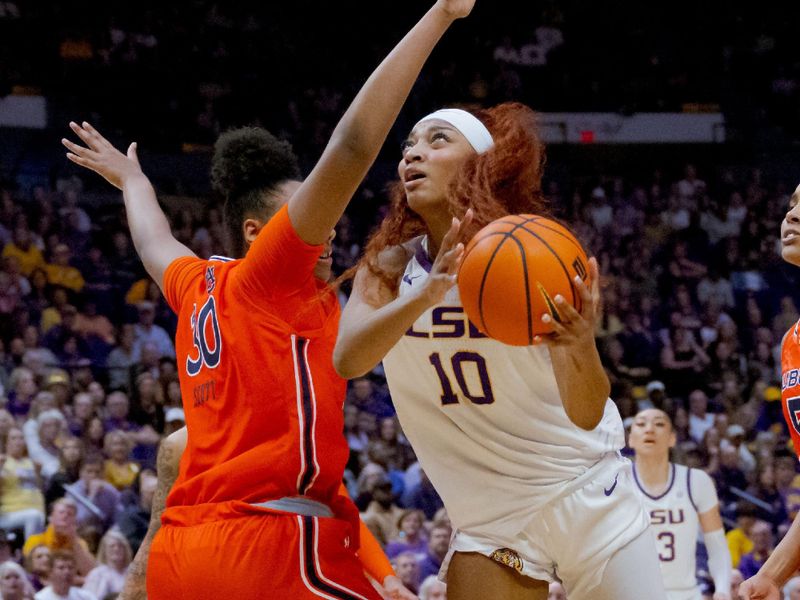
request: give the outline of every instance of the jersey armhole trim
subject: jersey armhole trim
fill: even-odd
[[[696,512],[699,514],[699,510],[697,505],[693,498],[691,484],[691,474],[692,468],[687,466],[687,491],[689,499]]]

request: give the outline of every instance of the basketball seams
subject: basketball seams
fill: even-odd
[[[582,246],[575,240],[570,231],[569,235],[544,223],[539,223],[540,218],[537,217],[536,219],[520,224],[520,227],[531,233],[535,233],[524,226],[527,222],[536,223],[538,227],[547,230],[560,236],[565,239],[582,252],[585,252]]]
[[[572,305],[580,312],[582,308],[582,299],[577,295],[574,283],[566,266],[557,252],[538,234],[524,227],[520,227],[517,229],[522,229],[533,236],[545,246],[549,250],[559,263],[569,283],[572,296]]]
[[[483,294],[490,269],[494,260],[504,243],[509,237],[513,237],[507,232],[493,232],[485,237],[492,235],[501,235],[504,237],[495,247],[488,261],[483,273],[479,290],[478,299],[478,303],[479,317],[485,333],[491,337],[489,330],[483,315]]]
[[[524,285],[526,300],[525,306],[526,306],[528,329],[528,335],[529,345],[533,343],[533,328],[531,302],[529,282],[529,275],[527,265],[527,258],[523,244],[512,233],[507,234],[516,244],[520,252],[522,269],[524,278]],[[487,271],[489,270],[489,266],[487,266]]]

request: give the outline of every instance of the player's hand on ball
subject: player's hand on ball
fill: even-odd
[[[432,266],[430,274],[423,285],[419,287],[419,293],[426,299],[426,303],[430,306],[437,304],[443,300],[446,294],[456,283],[458,270],[464,255],[464,244],[459,241],[463,236],[465,230],[470,226],[473,216],[472,209],[468,209],[462,220],[453,217],[451,226],[443,239],[436,258]]]
[[[136,142],[129,145],[126,155],[119,151],[87,122],[84,121],[81,126],[74,122],[70,122],[70,129],[84,142],[85,146],[74,143],[66,138],[62,139],[62,144],[68,149],[67,158],[77,164],[96,172],[121,191],[124,182],[128,177],[142,174],[137,154]]]
[[[769,578],[761,574],[757,574],[741,584],[738,591],[739,597],[745,600],[781,600],[781,593],[776,583]]]
[[[596,321],[599,310],[600,298],[599,270],[597,260],[592,256],[588,262],[591,287],[587,286],[581,278],[576,276],[574,282],[575,288],[582,302],[580,313],[560,294],[554,298],[554,302],[561,319],[560,323],[549,314],[545,313],[541,318],[543,323],[550,325],[553,330],[550,334],[535,336],[534,343],[544,342],[556,346],[582,346],[590,342],[594,343]]]

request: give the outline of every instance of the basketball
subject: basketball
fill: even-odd
[[[486,225],[467,244],[457,278],[458,287],[462,303],[467,316],[482,333],[506,344],[520,346],[533,344],[535,336],[550,333],[553,326],[542,322],[542,314],[549,313],[557,322],[561,319],[553,299],[560,294],[580,312],[583,303],[574,284],[575,275],[586,281],[588,277],[588,260],[584,249],[569,229],[549,218],[528,214],[505,216]]]

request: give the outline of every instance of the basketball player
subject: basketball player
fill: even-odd
[[[163,439],[159,446],[157,461],[158,484],[154,496],[150,522],[147,533],[131,564],[119,600],[147,600],[146,587],[146,571],[150,547],[153,537],[160,527],[167,496],[178,475],[180,460],[187,444],[187,428],[184,426]],[[413,600],[417,597],[404,586],[393,570],[390,562],[377,541],[362,521],[360,527],[361,546],[358,552],[358,557],[365,572],[377,582],[383,582],[382,589],[386,597],[401,600]],[[339,493],[346,494],[344,489]]]
[[[555,299],[563,322],[553,323],[554,333],[531,346],[508,346],[483,336],[465,316],[454,282],[464,246],[458,241],[504,213],[543,213],[541,190],[543,148],[536,132],[534,112],[519,103],[506,103],[474,114],[457,108],[438,111],[419,120],[404,143],[389,214],[369,242],[356,273],[352,293],[344,310],[333,363],[344,378],[365,374],[382,360],[398,417],[426,473],[440,494],[456,531],[439,576],[446,577],[450,600],[494,598],[545,600],[549,582],[562,580],[570,600],[659,600],[664,598],[653,535],[630,475],[630,462],[619,454],[625,439],[620,415],[608,395],[610,387],[595,346],[594,331],[599,292],[597,262],[590,260],[591,290],[579,280],[574,285],[584,304],[580,314],[559,296]]]
[[[798,515],[786,534],[756,575],[745,581],[739,588],[739,594],[745,600],[780,600],[780,590],[800,567],[800,515]],[[782,402],[784,415],[796,452],[800,455],[800,321],[784,334],[782,345],[781,365],[782,371]],[[781,225],[782,258],[791,265],[800,266],[800,184],[790,198],[788,209]]]
[[[696,574],[696,556],[698,525],[702,531],[709,558],[708,565],[715,588],[714,600],[730,600],[731,559],[719,510],[719,504],[713,481],[704,471],[669,462],[669,451],[677,442],[670,417],[660,409],[645,409],[635,416],[629,437],[629,445],[635,452],[633,471],[635,482],[642,495],[655,535],[666,592],[669,600],[702,600],[702,593],[698,585]]]
[[[160,285],[179,320],[176,344],[183,401],[190,436],[148,562],[147,591],[150,600],[182,598],[328,598],[379,598],[358,563],[358,512],[349,498],[339,494],[348,448],[342,432],[345,383],[332,369],[331,358],[339,317],[337,297],[314,274],[320,260],[329,264],[331,231],[374,159],[430,51],[454,20],[469,14],[475,0],[438,0],[373,73],[343,116],[316,166],[301,185],[287,179],[262,189],[234,189],[226,200],[225,215],[239,215],[237,230],[244,257],[199,259],[171,235],[169,224],[160,209],[153,188],[139,166],[134,143],[125,157],[87,123],[70,125],[86,147],[64,140],[70,160],[95,171],[122,190],[133,241],[151,277]]]

